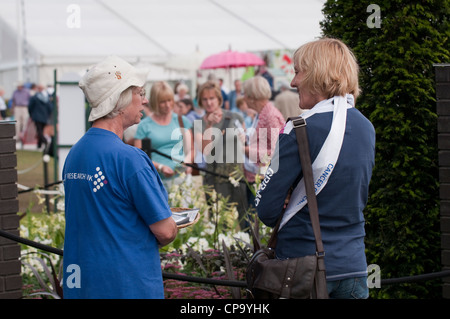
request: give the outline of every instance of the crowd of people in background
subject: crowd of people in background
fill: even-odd
[[[64,179],[66,224],[64,254],[65,276],[72,276],[67,265],[80,265],[83,286],[75,286],[68,280],[64,281],[64,298],[164,298],[159,249],[173,241],[178,232],[168,200],[169,187],[202,167],[205,174],[200,175],[203,184],[209,185],[237,206],[241,228],[246,227],[244,216],[252,205],[260,220],[268,227],[279,225],[275,250],[277,259],[291,259],[318,254],[304,188],[303,166],[299,156],[298,126],[291,118],[300,115],[307,121],[307,140],[312,170],[318,174],[314,184],[320,215],[321,236],[326,253],[322,255],[327,273],[327,290],[330,298],[368,298],[367,269],[364,242],[364,211],[368,198],[368,190],[375,161],[375,128],[354,105],[360,91],[358,81],[358,64],[351,50],[341,40],[325,38],[301,45],[293,55],[295,76],[290,84],[298,92],[291,94],[289,84],[281,83],[280,92],[275,91],[273,78],[265,67],[261,67],[256,76],[234,82],[234,90],[226,91],[221,80],[211,76],[192,93],[183,82],[173,86],[163,80],[152,84],[149,96],[145,90],[147,71],[136,69],[120,58],[112,56],[89,69],[78,83],[91,107],[88,121],[93,125],[71,149],[65,161],[63,172]],[[52,111],[50,94],[41,86],[35,86],[34,93],[20,85],[10,98],[19,139],[29,117],[35,123],[39,145],[47,144],[42,129],[48,122]],[[254,198],[249,194],[250,186],[258,175],[264,178]],[[245,182],[230,178],[238,167],[245,175]],[[91,183],[79,177],[93,174],[98,179]],[[1,112],[5,111],[5,103],[0,103]],[[144,140],[151,145],[144,150]]]
[[[14,120],[16,124],[15,140],[23,146],[25,144],[36,144],[37,149],[47,148],[51,142],[51,130],[48,130],[50,124],[52,124],[53,100],[53,88],[50,86],[45,86],[41,84],[35,84],[31,83],[25,84],[20,81],[9,99],[5,99],[5,90],[0,86],[0,120]]]
[[[246,227],[244,217],[249,207],[253,207],[254,196],[248,185],[253,186],[257,174],[264,174],[262,168],[268,166],[279,132],[284,125],[288,117],[301,115],[302,111],[299,107],[298,94],[291,91],[286,81],[275,91],[273,78],[266,68],[261,68],[257,75],[243,81],[237,78],[233,82],[234,86],[231,90],[225,87],[221,79],[210,73],[206,82],[199,85],[195,92],[191,92],[185,82],[179,82],[172,86],[167,81],[153,82],[148,96],[149,104],[140,123],[128,128],[124,134],[124,142],[143,149],[142,141],[147,138],[151,144],[149,154],[168,192],[172,185],[181,183],[180,177],[185,178],[181,173],[192,175],[203,184],[212,186],[216,191],[236,203],[242,227]],[[242,182],[234,185],[222,176],[228,176],[237,170],[243,172],[248,184]],[[221,137],[217,136],[214,132],[221,132]]]
[[[260,166],[266,166],[275,145],[277,135],[288,117],[300,115],[298,94],[291,91],[288,82],[282,82],[275,91],[273,78],[265,67],[261,67],[254,77],[246,80],[236,79],[232,82],[234,87],[230,89],[224,86],[222,79],[210,74],[206,82],[198,86],[195,92],[191,92],[188,85],[182,81],[172,85],[165,81],[152,83],[150,92],[146,94],[149,102],[145,107],[141,123],[129,127],[124,133],[124,142],[142,149],[142,139],[151,140],[151,150],[149,154],[167,191],[175,183],[180,184],[180,174],[194,175],[196,180],[202,184],[211,185],[215,190],[236,203],[241,220],[249,207],[253,206],[253,193],[247,189],[247,184],[232,185],[229,180],[223,178],[238,169],[244,172],[249,184],[254,184],[256,174],[260,174]],[[41,85],[18,83],[9,100],[5,100],[5,92],[0,86],[0,120],[16,120],[16,139],[19,144],[36,144],[36,149],[45,150],[52,140],[48,130],[52,123],[53,99],[53,88]],[[223,131],[221,139],[212,137],[210,141],[205,142],[204,136],[210,134],[209,128],[215,128]],[[230,160],[226,151],[226,144],[238,143],[237,150]],[[227,129],[235,129],[242,134],[237,138],[231,134],[226,134]],[[198,136],[194,136],[194,124],[196,120],[201,124]]]

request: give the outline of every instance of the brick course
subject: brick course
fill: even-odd
[[[0,122],[0,229],[18,235],[19,233],[18,199],[17,183],[17,164],[16,149],[14,137],[15,133],[15,124],[10,122]],[[22,285],[20,255],[20,244],[0,236],[0,299],[17,299],[22,297]]]
[[[441,262],[444,269],[450,269],[450,133],[450,64],[441,64],[435,65],[436,77],[436,89],[438,124],[439,169],[440,195],[441,236]],[[442,290],[443,298],[450,299],[450,277],[443,278],[443,288]]]

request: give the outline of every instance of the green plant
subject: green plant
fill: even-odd
[[[180,249],[185,252],[188,245],[189,246],[201,253],[205,250],[210,249],[218,249],[223,238],[229,245],[233,240],[234,235],[245,241],[249,241],[248,233],[240,230],[239,227],[238,213],[236,207],[237,203],[229,202],[227,197],[224,197],[209,186],[203,185],[192,185],[185,181],[181,183],[172,185],[169,191],[169,206],[176,207],[199,208],[200,220],[193,225],[180,230],[176,239],[163,250],[168,251]]]
[[[41,250],[22,244],[21,246],[22,278],[24,285],[29,286],[24,295],[26,298],[35,296],[59,298],[62,296],[62,291],[59,286],[59,281],[61,277],[62,257],[55,254],[48,254]],[[21,236],[37,242],[43,244],[62,249],[64,242],[64,237],[65,219],[63,213],[41,214],[32,213],[28,212],[21,220],[20,228]],[[55,269],[59,269],[58,274]]]
[[[216,192],[208,186],[192,187],[185,182],[172,186],[169,192],[169,203],[171,207],[179,205],[199,208],[201,217],[198,223],[180,230],[176,240],[162,250],[162,258],[163,270],[176,273],[207,278],[235,280],[244,280],[246,266],[253,249],[249,232],[240,230],[236,203],[230,203],[227,198]],[[206,287],[198,284],[176,281],[166,281],[166,298],[181,298],[186,296],[220,298],[241,298],[244,292],[234,287]],[[230,183],[239,183],[243,178],[243,171],[234,171],[230,177]],[[257,223],[257,231],[263,241],[269,231],[264,225]],[[249,222],[253,223],[252,217]],[[197,203],[192,206],[191,203]]]
[[[42,252],[34,253],[22,254],[21,261],[23,266],[27,269],[31,270],[40,288],[41,289],[31,288],[26,297],[31,297],[38,296],[44,298],[48,296],[54,299],[61,299],[63,295],[62,288],[60,284],[62,276],[62,262],[60,265],[59,272],[57,273],[53,264],[52,259],[49,255]],[[30,277],[31,287],[35,287],[36,285]],[[44,258],[36,256],[30,256],[33,254],[38,254]]]

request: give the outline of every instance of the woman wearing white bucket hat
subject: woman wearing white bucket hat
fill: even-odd
[[[65,298],[163,298],[164,294],[158,246],[168,244],[175,238],[177,231],[176,225],[172,218],[167,195],[156,170],[149,158],[144,152],[122,142],[124,130],[130,126],[139,123],[142,116],[143,105],[148,103],[142,88],[146,80],[147,72],[139,71],[119,57],[112,56],[90,68],[81,80],[79,84],[92,108],[89,119],[93,124],[86,134],[73,146],[68,155],[63,170],[65,192],[66,226],[64,254],[64,279],[63,286]]]

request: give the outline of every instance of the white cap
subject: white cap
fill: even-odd
[[[148,72],[147,70],[139,70],[134,67],[124,60],[116,56],[110,56],[90,68],[80,81],[79,86],[83,91],[92,108],[89,117],[89,121],[94,121],[110,113],[115,107],[119,98],[121,93],[131,86],[141,87],[145,84]]]

